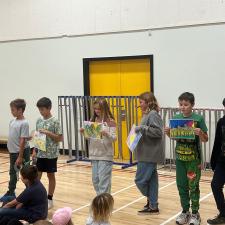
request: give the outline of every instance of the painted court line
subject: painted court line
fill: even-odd
[[[139,198],[119,208],[113,211],[113,213],[120,211],[120,210],[125,208],[132,204],[135,204],[133,203],[137,202],[142,199],[146,197],[144,196],[143,196]],[[114,193],[112,193],[113,196],[130,188],[136,185],[134,184],[133,184]],[[78,208],[73,210],[72,212],[76,212],[80,210],[89,206],[90,206],[90,202],[89,204],[87,204]],[[176,183],[176,181],[174,181],[170,183],[158,189],[161,190]]]
[[[58,171],[67,172],[73,173],[77,173],[84,174],[91,175],[91,173],[83,171],[67,170],[65,169],[58,169]]]
[[[128,189],[137,185],[133,184],[129,186],[120,190],[115,192],[112,194],[113,196]]]
[[[67,172],[74,173],[78,173],[83,174],[92,175],[92,173],[83,171],[73,170],[62,169],[58,169],[58,171]],[[133,178],[129,177],[114,175],[113,174],[113,178],[121,178],[126,180],[130,180],[134,181],[135,177],[135,175]],[[159,177],[162,177],[175,178],[175,176],[167,175],[164,174],[166,173],[160,173],[162,172],[158,173]]]
[[[159,225],[164,225],[168,223],[177,217],[181,212],[182,211],[179,212],[175,215],[169,218],[169,219]],[[212,193],[211,191],[210,193],[201,198],[200,197],[200,202],[204,200],[213,194]]]
[[[87,204],[83,206],[72,211],[72,213],[73,213],[87,207],[91,205],[89,204],[91,203]]]
[[[112,194],[113,196],[128,189],[136,185],[134,184],[132,185],[131,185],[127,187],[113,193]],[[91,205],[89,204],[91,203],[87,204],[83,206],[72,211],[73,212],[75,212],[87,207]]]
[[[83,171],[69,170],[62,169],[58,169],[58,171],[67,172],[74,173],[78,173],[83,174],[92,175],[92,173]],[[128,180],[134,180],[134,178],[130,178],[116,175],[114,176],[113,174],[113,178],[116,178],[114,177],[119,178],[120,178]]]
[[[143,196],[139,198],[121,207],[113,211],[113,213],[117,212],[135,203],[139,201],[144,198],[145,198],[147,197]],[[159,187],[159,191],[163,189],[176,183],[176,181],[174,181],[160,188]]]

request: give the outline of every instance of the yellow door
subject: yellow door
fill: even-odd
[[[143,92],[150,91],[150,59],[130,59],[128,60],[113,60],[93,61],[90,62],[89,67],[90,93],[90,96],[136,96]],[[122,158],[128,161],[129,157],[129,151],[126,145],[127,132],[126,125],[126,121],[122,121],[121,127],[122,129]],[[116,146],[115,151],[115,158],[119,157],[118,149]],[[114,114],[117,119],[118,115],[118,110],[114,107]],[[123,105],[123,102],[120,103]],[[112,104],[116,105],[115,103]]]

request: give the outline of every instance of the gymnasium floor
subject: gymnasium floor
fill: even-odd
[[[112,191],[115,202],[113,214],[111,220],[111,225],[137,225],[135,224],[142,225],[152,224],[156,225],[175,224],[175,219],[181,208],[180,207],[179,198],[175,181],[175,173],[170,171],[167,169],[159,169],[159,201],[160,215],[137,215],[137,211],[141,209],[146,202],[146,200],[138,191],[134,183],[134,179],[136,167],[123,170],[118,166],[114,166],[113,170]],[[73,220],[76,225],[84,225],[89,211],[89,205],[92,199],[95,195],[91,180],[91,170],[90,163],[82,162],[77,162],[69,164],[66,163],[66,157],[60,156],[58,163],[58,171],[56,175],[57,184],[54,199],[54,208],[49,211],[49,219],[55,210],[61,207],[68,206],[73,209]],[[207,224],[206,220],[210,217],[214,217],[217,213],[217,212],[210,186],[210,184],[212,173],[204,171],[202,177],[200,184],[201,195],[200,212],[202,220],[202,224]],[[4,152],[0,152],[0,195],[4,194],[7,188],[9,175],[8,174],[9,161],[8,154]],[[23,183],[19,180],[17,187],[17,196],[24,188]],[[43,174],[42,181],[47,188],[47,178],[45,174]]]

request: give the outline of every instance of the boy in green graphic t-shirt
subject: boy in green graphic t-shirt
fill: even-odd
[[[208,142],[207,128],[204,119],[201,115],[192,112],[195,101],[193,93],[185,92],[179,96],[178,100],[181,113],[174,116],[173,119],[190,119],[194,121],[194,127],[195,139],[177,139],[175,150],[176,154],[176,180],[180,198],[182,208],[182,212],[176,219],[176,223],[181,225],[188,223],[191,225],[200,225],[201,219],[198,211],[199,209],[199,201],[200,195],[199,184],[201,173],[201,142]],[[170,136],[170,128],[166,126],[165,132],[169,138]],[[190,205],[190,199],[191,203],[192,215],[189,211]]]

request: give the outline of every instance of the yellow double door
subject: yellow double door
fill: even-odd
[[[91,61],[89,67],[90,96],[137,96],[141,93],[146,91],[150,91],[151,74],[150,73],[150,59],[131,59],[127,60],[113,60]],[[121,123],[122,133],[121,131],[122,139],[122,159],[129,160],[129,151],[126,145],[126,141],[128,133],[126,127],[126,119],[124,122],[123,119]],[[115,149],[115,158],[120,154],[117,146]],[[116,117],[121,116],[115,113],[113,113]],[[111,110],[116,110],[115,108]],[[114,118],[117,120],[119,118]]]

